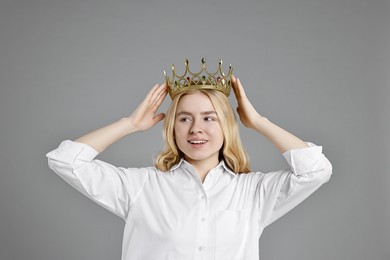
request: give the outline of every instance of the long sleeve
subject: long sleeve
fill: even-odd
[[[290,166],[290,169],[271,173],[265,175],[259,184],[258,189],[260,198],[261,212],[261,225],[265,227],[279,218],[295,207],[330,179],[332,172],[332,165],[322,152],[322,147],[309,143],[309,147],[305,148],[287,151],[283,155]]]
[[[136,199],[141,191],[144,184],[147,179],[148,173],[147,168],[125,168],[117,167],[102,161],[94,159],[98,154],[96,150],[85,144],[67,140],[62,142],[58,148],[48,153],[47,155],[49,167],[62,178],[79,191],[97,203],[125,220],[131,205]]]

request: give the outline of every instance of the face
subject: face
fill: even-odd
[[[182,96],[177,106],[174,129],[174,134],[177,146],[184,154],[187,161],[193,164],[197,163],[218,164],[219,160],[219,152],[223,145],[223,132],[216,112],[208,96],[201,92],[196,92]]]

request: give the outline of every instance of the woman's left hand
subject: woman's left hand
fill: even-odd
[[[241,121],[247,127],[255,130],[260,133],[268,139],[283,153],[288,150],[295,149],[303,148],[308,146],[307,144],[297,137],[269,121],[267,118],[263,117],[257,112],[248,99],[242,86],[239,79],[232,76],[232,85],[234,92],[236,98],[238,103],[237,111]]]
[[[239,79],[232,75],[232,85],[234,93],[238,103],[237,112],[241,121],[246,127],[254,129],[256,128],[256,123],[261,117],[261,116],[255,109],[247,97],[243,87]]]

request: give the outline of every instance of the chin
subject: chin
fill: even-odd
[[[188,162],[189,160],[196,161],[204,161],[212,159],[214,159],[214,155],[201,155],[191,154],[187,154],[186,153],[185,158]],[[215,157],[219,162],[219,157],[218,155],[217,157]]]

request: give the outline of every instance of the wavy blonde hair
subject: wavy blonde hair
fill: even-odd
[[[174,128],[177,106],[182,96],[199,91],[208,96],[218,116],[221,126],[224,138],[223,146],[220,151],[220,160],[223,159],[229,168],[236,173],[246,173],[250,172],[249,159],[240,139],[238,126],[234,112],[226,96],[222,92],[215,90],[207,90],[203,89],[184,92],[175,96],[166,114],[163,132],[165,146],[162,152],[160,152],[155,161],[155,167],[162,171],[168,171],[184,157],[183,152],[179,150],[176,144],[174,136]]]

